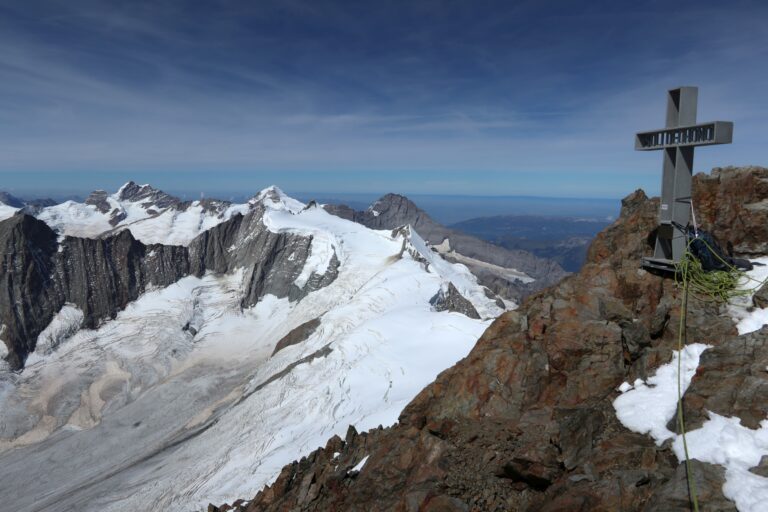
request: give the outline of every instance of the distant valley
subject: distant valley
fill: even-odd
[[[611,218],[555,217],[524,215],[499,215],[501,216],[481,217],[452,224],[451,228],[477,237],[511,250],[524,250],[542,258],[554,260],[568,272],[577,272],[584,263],[589,244],[593,237],[611,222]]]

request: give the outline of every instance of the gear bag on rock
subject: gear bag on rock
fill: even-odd
[[[750,270],[754,267],[748,260],[739,258],[734,258],[727,255],[711,233],[703,230],[694,231],[690,226],[687,231],[688,246],[691,254],[700,261],[703,271],[726,271],[735,267],[744,270]]]

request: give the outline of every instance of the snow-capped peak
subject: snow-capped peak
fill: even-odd
[[[272,185],[257,193],[249,202],[249,204],[262,204],[269,209],[278,210],[284,210],[293,213],[297,213],[301,211],[305,208],[305,204],[289,196],[277,186]]]
[[[129,229],[134,237],[145,243],[161,243],[169,245],[187,245],[199,234],[230,218],[235,213],[245,214],[250,208],[249,204],[240,205],[222,201],[210,200],[186,202],[147,184],[139,185],[130,180],[111,195],[102,190],[96,190],[82,204],[72,201],[44,208],[37,212],[37,216],[63,235],[94,238],[123,229]]]
[[[0,465],[0,479],[10,485],[29,484],[28,492],[9,495],[8,509],[42,508],[38,497],[44,495],[51,509],[77,508],[72,503],[88,503],[84,510],[115,511],[123,509],[193,510],[255,492],[275,479],[285,464],[306,454],[334,435],[343,435],[351,423],[359,430],[394,424],[403,408],[427,384],[466,354],[500,311],[464,266],[443,261],[409,225],[398,230],[374,230],[294,200],[276,187],[268,187],[251,200],[252,211],[233,245],[252,258],[239,260],[225,271],[186,276],[171,286],[150,290],[95,329],[78,329],[85,312],[65,305],[38,338],[40,349],[10,388],[0,380],[0,408],[10,439],[0,439],[0,455],[12,453],[12,461]],[[138,239],[189,237],[212,222],[223,222],[192,202],[151,215],[139,204],[110,195],[105,197],[126,210],[127,216],[117,227],[131,230]],[[296,300],[267,293],[251,303],[244,299],[266,260],[274,260],[274,275],[307,292]],[[61,231],[69,230],[77,212],[85,214],[80,226],[109,219],[93,205],[70,203],[61,210],[45,209],[48,216],[59,211]],[[432,299],[443,296],[446,302],[471,302],[473,317],[452,307],[437,308]],[[303,337],[274,352],[283,339],[310,322],[316,326]],[[297,243],[275,244],[273,252],[261,253],[263,242],[288,235]],[[39,459],[48,461],[45,481],[33,477],[39,473]],[[249,205],[229,205],[224,216]],[[250,236],[267,230],[282,236]],[[89,469],[73,478],[72,467]],[[134,212],[145,212],[134,222]]]

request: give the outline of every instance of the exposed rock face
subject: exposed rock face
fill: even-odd
[[[677,325],[680,315],[680,292],[672,281],[640,269],[641,258],[652,251],[650,241],[657,224],[658,201],[638,191],[623,199],[621,217],[593,241],[584,269],[551,288],[528,298],[519,310],[503,314],[487,330],[467,357],[443,373],[405,408],[397,425],[362,436],[348,435],[344,442],[336,439],[299,462],[286,466],[275,483],[235,509],[251,511],[345,510],[400,511],[689,511],[684,470],[667,444],[657,447],[650,437],[631,432],[618,422],[612,405],[620,383],[650,376],[660,364],[667,363],[677,342]],[[738,415],[753,426],[766,416],[768,329],[740,337],[723,308],[691,298],[688,314],[688,339],[716,346],[703,354],[701,365],[686,396],[686,409],[693,429],[703,409]],[[733,240],[741,253],[760,254],[767,238],[760,238],[756,221],[746,218],[728,227],[730,234],[722,234],[722,219],[739,205],[762,201],[742,186],[705,207],[701,224],[721,238]],[[732,504],[722,496],[722,468],[697,462],[692,466],[703,510],[733,510]],[[708,204],[704,196],[711,177],[695,177],[696,205]],[[732,171],[734,180],[749,180],[755,170]],[[366,462],[359,474],[349,470],[366,457]],[[755,210],[742,209],[744,217]]]
[[[325,209],[334,215],[357,222],[373,229],[392,229],[409,224],[427,241],[434,245],[444,244],[445,239],[449,240],[450,249],[461,255],[500,267],[517,269],[535,279],[533,283],[523,283],[488,267],[453,258],[450,252],[444,255],[448,261],[459,262],[467,265],[478,278],[479,282],[497,294],[511,300],[519,300],[531,293],[557,282],[567,274],[558,264],[552,261],[537,257],[526,251],[505,249],[474,237],[445,227],[438,223],[406,197],[395,194],[386,194],[365,211],[356,211],[344,205],[326,205]]]
[[[696,212],[701,218],[700,222],[707,224],[717,235],[719,240],[731,251],[745,256],[768,253],[768,168],[760,167],[751,167],[743,168],[728,167],[714,169],[710,175],[698,174],[694,183],[694,192]]]
[[[206,272],[227,273],[239,268],[245,269],[243,307],[253,306],[267,293],[297,301],[311,291],[324,287],[337,277],[339,263],[335,254],[325,274],[313,273],[300,288],[295,283],[309,255],[312,239],[295,234],[270,232],[262,223],[263,207],[259,205],[246,215],[237,215],[200,235],[189,247],[142,244],[126,230],[100,239],[66,237],[59,245],[56,233],[43,222],[28,215],[17,215],[0,223],[0,247],[3,251],[0,269],[0,325],[4,326],[3,339],[8,346],[7,360],[13,370],[21,368],[28,354],[34,350],[37,337],[65,303],[72,303],[84,312],[83,327],[94,328],[103,320],[111,318],[150,287],[164,287],[187,275],[201,276]]]
[[[184,248],[171,246],[145,246],[136,240],[126,231],[106,239],[83,239],[67,237],[62,241],[60,251],[56,235],[46,224],[27,215],[18,215],[0,223],[0,246],[2,246],[3,264],[0,270],[0,322],[6,326],[5,341],[10,344],[8,361],[12,368],[21,368],[28,353],[34,350],[37,337],[66,302],[77,305],[84,313],[83,327],[95,328],[104,319],[112,318],[130,302],[134,300],[149,286],[166,286],[188,273],[189,267]]]
[[[448,283],[447,289],[441,289],[430,302],[436,311],[449,311],[461,313],[471,318],[479,319],[480,315],[470,301],[463,297],[452,283]]]
[[[148,185],[138,185],[134,182],[130,181],[121,188],[118,193],[118,199],[121,200],[140,203],[147,206],[152,205],[159,209],[163,209],[181,203],[179,199],[164,192],[156,189]]]
[[[319,326],[321,322],[319,317],[306,322],[295,328],[278,341],[272,354],[273,355],[286,347],[300,343],[307,339]]]

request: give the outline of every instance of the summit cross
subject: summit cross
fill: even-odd
[[[663,150],[663,171],[659,217],[659,223],[653,257],[643,259],[643,267],[673,272],[686,250],[686,229],[691,217],[692,176],[694,148],[700,146],[732,143],[733,122],[718,121],[696,124],[698,91],[698,87],[681,87],[667,91],[666,127],[662,129],[638,133],[635,137],[635,149],[640,151]]]

